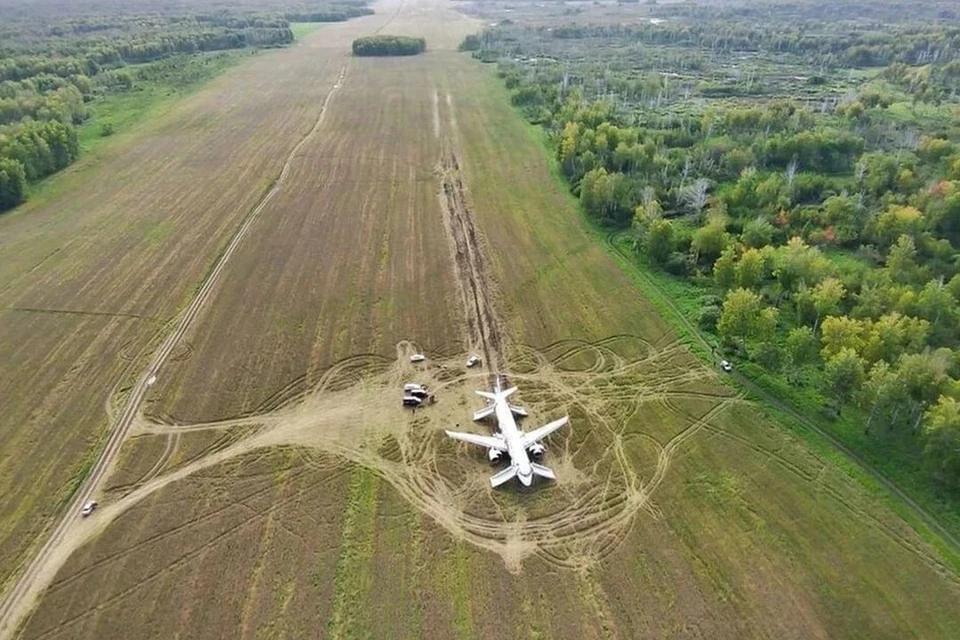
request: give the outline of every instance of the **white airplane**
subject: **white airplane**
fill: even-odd
[[[445,431],[449,437],[488,448],[488,456],[491,462],[497,462],[505,452],[510,457],[510,466],[494,475],[490,478],[491,486],[496,487],[517,476],[524,486],[530,486],[535,475],[550,479],[556,479],[551,469],[531,461],[530,456],[537,458],[544,454],[545,448],[539,441],[568,423],[568,415],[528,433],[521,430],[516,424],[514,416],[527,416],[527,411],[522,408],[508,404],[507,398],[516,391],[516,386],[501,392],[499,378],[493,392],[476,391],[477,394],[491,401],[490,405],[474,413],[473,420],[478,421],[495,413],[498,422],[499,432],[491,437],[470,433]]]

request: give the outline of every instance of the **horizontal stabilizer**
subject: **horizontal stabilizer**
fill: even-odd
[[[491,436],[485,436],[471,433],[453,432],[449,430],[445,432],[448,437],[484,447],[490,449],[494,449],[500,451],[507,451],[506,445],[502,438]]]
[[[491,404],[483,409],[476,411],[473,416],[473,421],[478,421],[483,419],[493,414],[497,405]]]
[[[535,463],[531,463],[531,467],[534,474],[538,476],[546,478],[552,480],[556,479],[554,472],[549,468],[539,464]]]
[[[490,392],[477,390],[475,393],[480,396],[495,402],[499,400],[504,400],[514,393],[517,389],[517,387],[512,387],[503,391],[495,392]]]
[[[507,482],[516,476],[518,471],[518,466],[511,464],[510,466],[490,477],[490,482],[492,487],[495,488]]]
[[[510,411],[515,415],[521,417],[527,417],[528,413],[525,408],[512,405],[509,405]]]
[[[568,423],[568,416],[563,417],[542,427],[526,433],[523,435],[524,447],[529,447]]]

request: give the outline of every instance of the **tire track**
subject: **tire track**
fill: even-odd
[[[448,148],[443,151],[438,171],[441,179],[440,201],[446,230],[450,241],[457,281],[466,318],[471,348],[477,347],[482,351],[488,371],[495,374],[505,363],[504,349],[506,342],[496,310],[490,296],[494,289],[485,257],[480,248],[480,240],[466,196],[466,191],[460,171],[459,161],[454,151]]]
[[[112,429],[106,445],[91,471],[84,480],[48,539],[17,580],[0,607],[0,639],[12,637],[39,594],[53,579],[59,565],[66,558],[60,558],[54,553],[69,533],[72,525],[78,520],[80,507],[92,497],[111,468],[137,414],[154,378],[192,325],[225,271],[229,261],[267,205],[276,195],[289,177],[292,165],[301,150],[315,135],[324,121],[331,100],[342,86],[346,73],[345,65],[321,106],[318,116],[312,128],[294,147],[287,157],[277,178],[247,215],[214,264],[191,303],[157,350],[149,365],[133,387],[124,407]]]

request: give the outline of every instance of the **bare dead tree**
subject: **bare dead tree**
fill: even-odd
[[[699,215],[707,204],[708,197],[709,181],[704,178],[700,178],[691,185],[685,188],[681,192],[681,200]]]
[[[787,167],[785,171],[785,177],[788,189],[792,189],[793,184],[796,176],[797,170],[798,161],[795,155],[791,160]]]

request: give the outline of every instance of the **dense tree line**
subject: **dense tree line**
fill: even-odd
[[[797,29],[792,31],[772,26],[765,29],[732,21],[718,29],[716,24],[687,24],[671,23],[627,25],[572,25],[555,28],[550,33],[556,39],[579,39],[587,37],[618,38],[650,44],[703,47],[715,52],[752,51],[784,52],[812,56],[817,63],[854,67],[884,66],[896,62],[911,64],[948,61],[960,58],[960,28],[954,27],[920,26],[907,28],[894,32],[854,31],[841,36]]]
[[[361,56],[403,56],[419,54],[426,50],[426,42],[424,38],[388,35],[375,35],[377,36],[362,37],[353,41],[352,48],[354,55]]]
[[[54,120],[44,122],[32,121],[16,127],[0,127],[0,211],[15,206],[24,200],[27,181],[37,180],[66,167],[77,157],[79,150],[76,130],[73,126]]]
[[[336,3],[325,9],[321,10],[306,11],[302,10],[286,12],[284,16],[289,22],[341,22],[349,19],[374,14],[373,10],[366,6],[365,0],[356,0]]]
[[[704,292],[706,303],[697,320],[729,349],[789,383],[817,393],[836,410],[856,411],[871,442],[895,441],[920,454],[941,486],[960,489],[960,131],[956,27],[903,25],[868,30],[826,26],[808,34],[779,23],[732,25],[727,10],[671,5],[663,10],[691,18],[658,25],[583,25],[530,29],[506,26],[488,30],[468,44],[477,58],[496,61],[515,105],[552,135],[559,164],[586,213],[600,223],[631,230],[638,256],[656,268],[692,282]],[[801,98],[822,87],[841,87],[841,72],[796,78],[792,97],[784,97],[776,63],[757,68],[753,90],[717,97],[700,88],[732,59],[727,52],[765,49],[793,54],[820,70],[826,55],[839,66],[861,68],[887,63],[868,82],[820,92],[816,103]],[[640,50],[638,60],[655,58],[658,73],[637,72],[638,65],[596,64],[591,50],[626,51],[639,38],[677,53],[663,57],[663,49]],[[922,118],[909,108],[920,103],[942,105]]]

